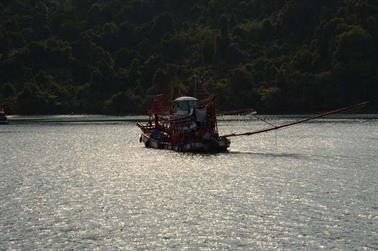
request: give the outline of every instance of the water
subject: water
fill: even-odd
[[[0,127],[0,250],[61,249],[89,249],[112,250],[158,249],[191,250],[300,249],[378,250],[378,166],[377,162],[378,142],[378,120],[344,119],[340,120],[322,120],[252,137],[233,138],[229,153],[211,155],[187,154],[145,148],[138,142],[139,130],[133,122],[61,123],[17,123]],[[260,121],[222,121],[219,126],[221,134],[248,131],[265,127]],[[292,120],[285,118],[276,118],[270,121],[279,124]]]

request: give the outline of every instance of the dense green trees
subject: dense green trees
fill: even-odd
[[[263,112],[278,113],[310,112],[363,100],[372,100],[372,112],[378,109],[378,2],[373,0],[308,0],[304,1],[256,0],[229,1],[223,0],[192,0],[184,1],[162,0],[111,0],[107,1],[93,0],[5,0],[0,2],[0,106],[3,102],[11,112],[33,114],[60,113],[112,113],[117,114],[144,113],[150,96],[160,93],[169,94],[172,89],[178,94],[193,94],[195,78],[201,77],[206,81],[209,93],[218,95],[219,109],[231,109],[254,107]]]

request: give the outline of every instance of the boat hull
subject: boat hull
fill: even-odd
[[[179,152],[183,152],[206,153],[214,153],[223,152],[227,151],[227,150],[230,145],[230,141],[226,138],[217,138],[219,140],[206,143],[202,142],[188,143],[186,144],[174,145],[169,142],[162,142],[158,140],[154,139],[149,135],[145,133],[141,133],[140,141],[144,143],[147,148],[162,149],[171,150]]]

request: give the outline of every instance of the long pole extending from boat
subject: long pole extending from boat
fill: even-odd
[[[227,138],[231,137],[248,136],[267,132],[295,125],[307,122],[311,120],[312,120],[330,115],[342,112],[349,111],[354,109],[361,108],[368,104],[370,102],[362,102],[357,104],[341,108],[323,113],[312,117],[300,120],[290,123],[278,126],[276,126],[272,128],[264,129],[251,132],[241,133],[235,133],[221,136]]]

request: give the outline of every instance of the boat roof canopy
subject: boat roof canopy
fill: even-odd
[[[198,99],[194,97],[184,96],[182,97],[180,97],[174,100],[174,102],[191,101],[198,101]]]

